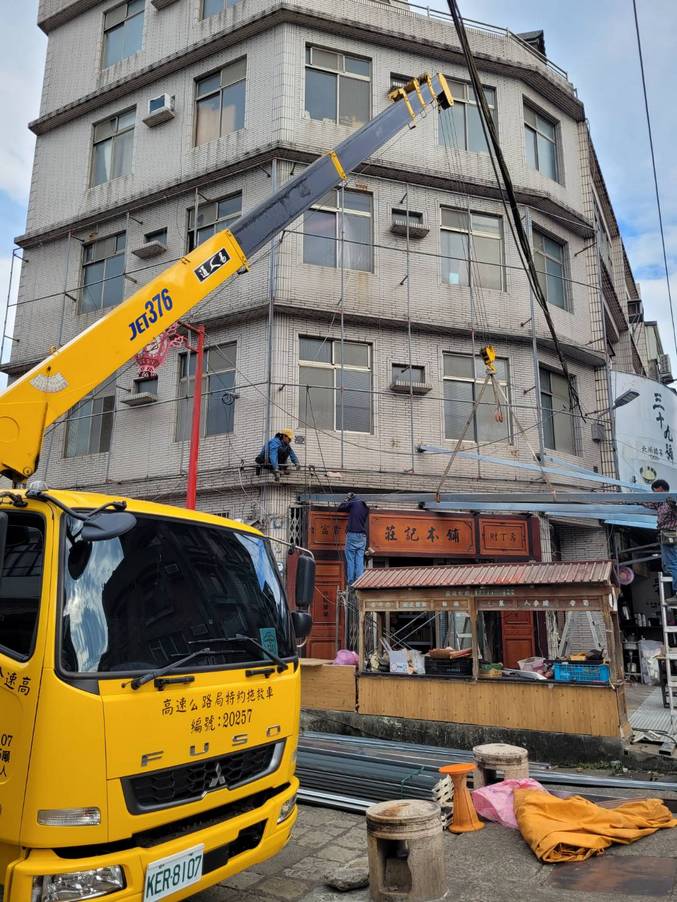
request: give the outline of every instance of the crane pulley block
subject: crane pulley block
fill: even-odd
[[[487,345],[481,348],[480,353],[486,368],[487,372],[493,375],[496,373],[496,365],[495,367],[496,353],[495,348],[491,345]]]

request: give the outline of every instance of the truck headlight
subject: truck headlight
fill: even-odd
[[[297,796],[295,793],[291,798],[284,802],[281,807],[279,817],[278,815],[277,823],[280,824],[290,816],[293,811],[296,804]]]
[[[83,871],[38,877],[33,878],[32,902],[74,902],[103,896],[124,889],[126,884],[122,867],[118,866],[112,866]]]
[[[37,813],[37,820],[39,824],[49,826],[93,826],[101,824],[101,815],[99,807],[83,807],[85,808],[61,809],[40,809]]]

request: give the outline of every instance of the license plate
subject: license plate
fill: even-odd
[[[202,875],[204,845],[199,845],[190,849],[151,863],[147,867],[145,880],[144,897],[144,902],[153,902],[168,896],[177,891],[199,881]]]

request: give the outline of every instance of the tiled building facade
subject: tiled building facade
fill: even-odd
[[[498,191],[454,29],[445,16],[431,17],[412,5],[376,0],[106,0],[40,0],[39,24],[49,35],[41,113],[31,126],[38,136],[26,231],[19,241],[29,261],[22,270],[11,373],[18,374],[87,326],[217,227],[227,224],[387,105],[389,88],[422,71],[444,71],[457,101],[453,113],[429,115],[378,152],[359,172],[253,260],[251,270],[216,291],[189,318],[206,326],[208,351],[198,493],[199,507],[261,522],[274,535],[288,537],[299,492],[434,490],[447,458],[417,451],[420,444],[453,449],[484,377],[478,349],[493,342],[509,409],[488,398],[467,431],[465,449],[524,463],[543,451],[611,476],[614,470],[606,367],[642,373],[647,366],[633,338],[629,312],[637,309],[638,293],[588,133],[583,105],[565,74],[521,39],[502,29],[471,27],[469,37],[532,242],[552,314],[586,417],[573,412],[543,315],[532,310],[532,299]],[[137,389],[134,366],[126,367],[47,435],[39,475],[53,486],[70,485],[182,503],[186,480],[192,361],[174,351],[160,370],[152,404],[126,404]],[[459,457],[447,485],[466,490],[523,490],[543,482],[538,473]],[[267,434],[293,425],[303,470],[277,485],[253,472],[252,461]],[[563,557],[581,556],[576,532],[563,527],[559,539]],[[595,538],[589,557],[601,554]]]

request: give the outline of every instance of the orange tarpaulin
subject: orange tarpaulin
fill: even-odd
[[[514,795],[514,807],[517,823],[523,837],[538,858],[546,862],[580,861],[601,853],[613,843],[629,844],[662,828],[677,826],[677,821],[666,806],[658,799],[640,799],[623,802],[613,808],[604,808],[579,796],[562,799],[541,791],[529,789],[516,789]]]

